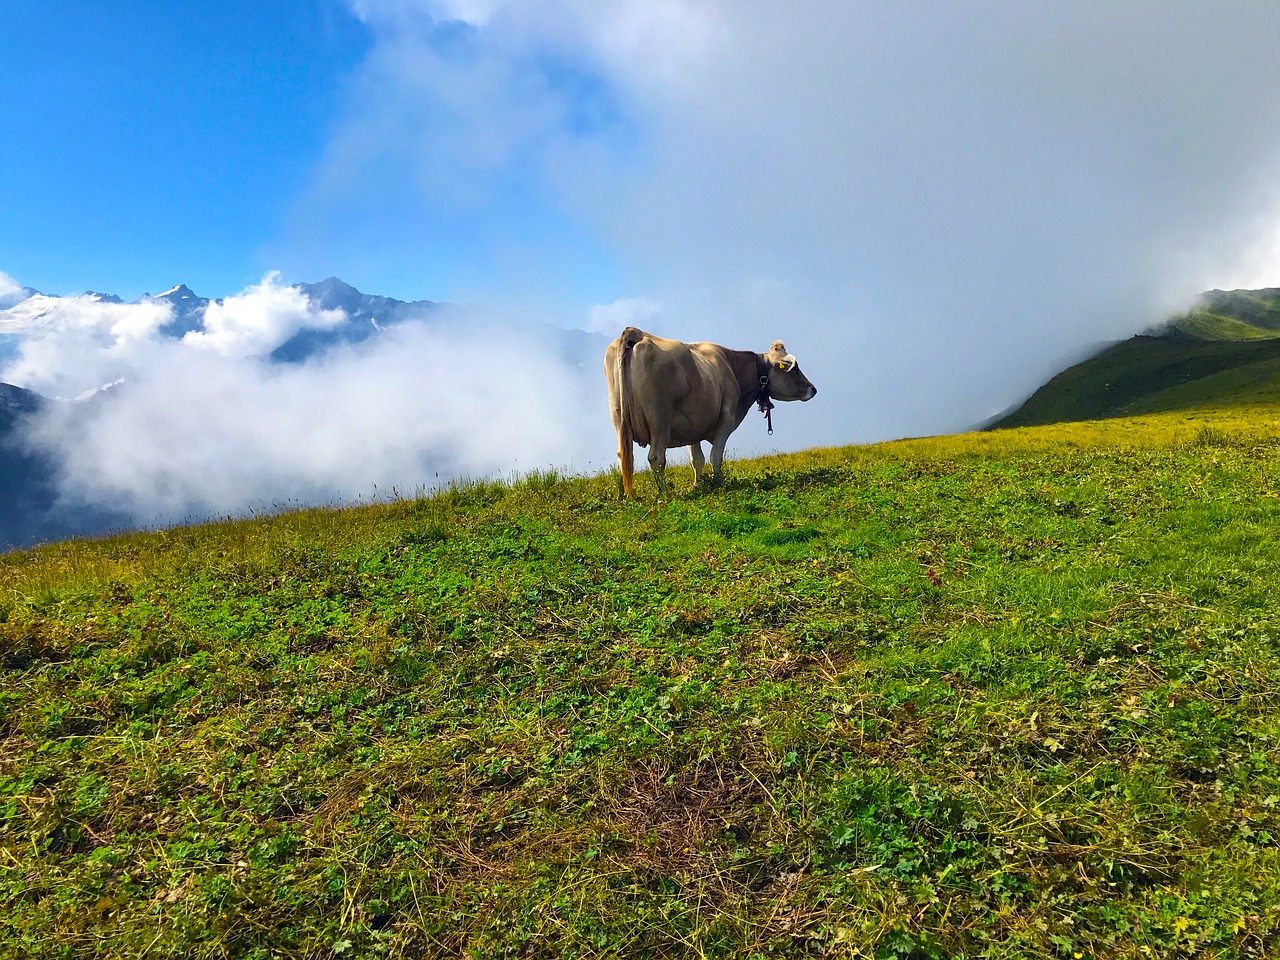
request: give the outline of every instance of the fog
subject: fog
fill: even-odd
[[[403,191],[408,216],[494,214],[496,198],[532,181],[559,213],[595,236],[611,257],[619,288],[588,316],[597,330],[614,314],[640,311],[669,335],[759,350],[782,337],[823,393],[802,410],[785,409],[775,438],[742,432],[734,441],[741,452],[961,430],[1016,402],[1087,344],[1133,335],[1208,288],[1280,284],[1276,185],[1280,171],[1280,7],[1265,4],[1020,2],[870,4],[692,0],[539,3],[532,0],[359,0],[353,5],[376,37],[309,203],[350,193],[368,172],[392,161],[414,175]],[[526,270],[545,237],[536,226],[513,226],[502,242],[513,268],[494,279],[488,297],[547,296],[554,257]],[[583,277],[559,271],[565,298]]]
[[[340,311],[322,310],[274,276],[207,309],[203,328],[175,340],[159,332],[173,312],[167,303],[111,304],[88,297],[32,299],[9,313],[9,333],[26,320],[12,356],[0,365],[0,378],[46,395],[79,400],[52,404],[35,424],[28,440],[60,460],[63,507],[104,506],[144,526],[263,508],[408,495],[458,477],[492,477],[552,468],[582,472],[608,468],[601,455],[612,453],[607,415],[602,425],[586,395],[600,377],[566,362],[539,328],[446,309],[381,331],[365,343],[336,347],[296,365],[271,362],[270,352],[301,329],[324,329],[347,319]]]

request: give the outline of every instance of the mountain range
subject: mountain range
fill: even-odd
[[[322,310],[341,309],[347,316],[342,323],[330,329],[303,329],[276,348],[270,359],[281,362],[298,362],[339,343],[359,343],[374,335],[378,330],[411,320],[429,319],[445,305],[431,301],[403,301],[381,296],[365,294],[336,277],[330,277],[318,283],[299,283],[292,286],[307,296],[313,305]],[[24,287],[0,298],[0,356],[5,351],[6,341],[49,323],[60,308],[64,298],[46,295],[32,288]],[[201,331],[206,310],[210,304],[221,301],[199,296],[183,283],[158,294],[144,294],[132,304],[160,303],[171,306],[173,318],[159,330],[163,336],[179,339],[189,333]],[[127,303],[116,295],[87,291],[82,297],[105,304]]]

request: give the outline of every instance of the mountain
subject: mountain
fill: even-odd
[[[344,322],[335,327],[323,330],[303,329],[272,352],[271,359],[280,362],[300,362],[338,344],[362,342],[382,329],[415,319],[424,319],[438,311],[442,305],[432,301],[402,301],[387,297],[365,294],[334,276],[315,284],[293,284],[321,309],[342,309],[346,315]],[[0,356],[11,353],[16,339],[56,322],[62,298],[43,294],[31,288],[23,288],[0,298]],[[166,303],[172,308],[172,319],[159,330],[163,336],[179,339],[190,333],[203,331],[205,312],[210,303],[223,302],[200,296],[183,283],[158,294],[145,294],[130,303]],[[80,296],[105,304],[123,305],[127,302],[114,294],[88,291]]]
[[[52,470],[44,459],[27,448],[22,439],[22,427],[49,402],[36,393],[5,383],[0,383],[0,503],[7,505],[0,513],[0,547],[20,540],[35,514],[44,512],[52,505],[54,491]]]
[[[46,401],[36,393],[10,384],[0,383],[0,429],[22,416],[37,412],[41,409]]]
[[[23,441],[22,427],[48,403],[36,393],[5,383],[0,383],[0,505],[0,549],[26,542],[43,534],[43,520],[56,500],[56,476],[53,464],[46,458],[28,448]]]
[[[1280,395],[1280,288],[1254,290],[1210,291],[1201,295],[1191,309],[1144,333],[1110,345],[1053,377],[1016,409],[985,426],[989,430],[1072,421],[1100,419],[1205,406],[1256,403]]]
[[[127,526],[127,518],[100,509],[84,507],[68,507],[58,502],[58,462],[27,443],[24,434],[25,427],[52,402],[31,391],[5,383],[0,383],[0,551],[42,540],[57,539],[102,532]]]
[[[337,345],[361,343],[376,335],[378,331],[408,322],[442,320],[446,314],[453,320],[472,322],[490,321],[509,326],[510,321],[475,308],[461,308],[430,300],[404,301],[384,296],[367,294],[334,276],[316,283],[292,284],[322,310],[343,310],[345,321],[329,329],[303,329],[271,352],[270,360],[286,363],[301,362]],[[23,337],[57,322],[62,297],[45,295],[29,287],[0,297],[0,359],[12,354]],[[183,283],[158,294],[145,294],[130,303],[167,303],[172,309],[172,319],[159,330],[163,336],[180,339],[190,333],[204,331],[204,317],[209,304],[225,302],[200,296]],[[547,343],[561,360],[575,365],[596,361],[606,342],[600,335],[536,322],[516,325],[535,331],[537,339]],[[127,303],[116,295],[90,291],[80,295],[102,303],[121,305]]]
[[[162,333],[170,337],[180,338],[189,332],[201,329],[204,310],[210,301],[206,298],[199,297],[184,284],[179,284],[163,293],[153,296],[145,294],[139,301],[167,302],[173,307],[173,320],[160,329]]]
[[[25,429],[53,402],[31,391],[6,383],[0,383],[0,551],[44,541],[66,539],[70,537],[99,535],[107,531],[128,529],[134,525],[126,515],[98,507],[63,504],[59,497],[59,461],[26,441]]]
[[[323,330],[303,330],[273,352],[272,359],[283,362],[297,362],[340,343],[355,343],[364,341],[381,329],[411,320],[424,318],[438,310],[440,305],[432,301],[402,301],[382,296],[365,294],[335,276],[314,284],[303,283],[294,285],[315,304],[325,310],[340,309],[347,314],[347,321],[335,328]]]
[[[1280,336],[1280,287],[1256,290],[1212,290],[1201,295],[1196,304],[1188,313],[1171,319],[1166,325],[1172,331],[1180,332],[1194,339],[1216,340],[1220,339],[1247,340],[1271,338]]]
[[[30,298],[39,294],[39,291],[29,287],[22,287],[0,295],[0,311],[6,310]]]

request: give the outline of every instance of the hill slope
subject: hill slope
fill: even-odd
[[[1169,321],[1156,330],[1110,346],[1052,378],[1016,410],[991,424],[989,430],[1110,417],[1211,403],[1220,404],[1251,404],[1268,401],[1273,381],[1257,379],[1280,354],[1280,288],[1254,291],[1211,291],[1203,295],[1192,310]],[[1204,381],[1200,390],[1182,389],[1195,381]],[[1232,370],[1241,372],[1237,377],[1219,375]]]
[[[725,490],[656,504],[617,502],[615,477],[462,487],[433,499],[52,546],[0,558],[0,954],[17,957],[1109,956],[1272,957],[1280,947],[1280,559],[1280,412],[1205,411],[1199,424],[1171,415],[824,451],[732,465]]]

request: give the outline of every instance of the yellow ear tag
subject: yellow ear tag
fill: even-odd
[[[785,367],[783,363],[779,362],[777,366],[779,370],[783,370],[786,368]]]

